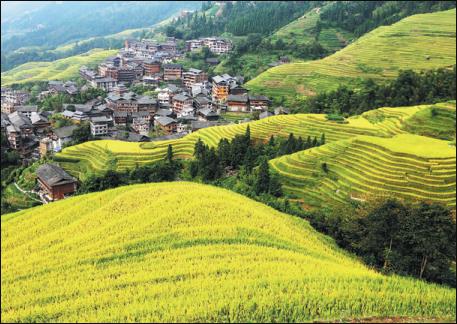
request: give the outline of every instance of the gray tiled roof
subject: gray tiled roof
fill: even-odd
[[[155,119],[157,120],[156,121],[161,124],[161,125],[166,126],[173,123],[176,123],[176,120],[173,119],[168,117],[159,117]]]
[[[61,185],[76,182],[76,180],[67,173],[61,168],[56,165],[52,164],[43,164],[37,169],[36,173],[38,178],[49,186]]]
[[[53,130],[54,134],[59,138],[64,139],[62,138],[67,138],[71,136],[72,136],[73,131],[78,127],[75,125],[69,125],[71,126],[66,126],[59,128]]]
[[[247,103],[248,99],[249,98],[245,95],[236,95],[230,94],[227,99],[227,101],[229,101],[242,102]]]

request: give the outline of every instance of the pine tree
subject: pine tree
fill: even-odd
[[[166,162],[170,163],[171,164],[173,160],[173,149],[171,144],[168,145],[168,146],[166,158]]]
[[[258,171],[254,187],[254,189],[257,195],[269,192],[270,186],[270,178],[268,160],[265,158],[263,158]]]
[[[326,143],[326,139],[325,134],[324,132],[321,136],[321,138],[320,145],[324,145]]]

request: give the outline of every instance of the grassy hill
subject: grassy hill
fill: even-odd
[[[336,89],[341,84],[356,86],[358,81],[363,78],[370,78],[381,80],[395,77],[401,69],[409,69],[420,70],[451,66],[455,64],[456,58],[456,9],[453,10],[410,16],[390,26],[380,27],[363,36],[348,46],[332,55],[320,60],[308,62],[297,62],[283,65],[269,69],[246,84],[247,88],[255,92],[263,93],[274,98],[284,97],[289,104],[316,93]]]
[[[325,10],[325,6],[322,8],[315,8],[309,11],[299,18],[281,28],[268,38],[275,42],[281,39],[286,45],[294,42],[300,45],[303,45],[312,41],[315,40],[316,28],[321,10]],[[339,28],[334,28],[324,25],[324,28],[320,30],[318,38],[316,39],[322,46],[330,51],[335,51],[344,47],[348,41],[354,37],[352,34]]]
[[[1,73],[1,85],[3,86],[15,83],[22,83],[31,81],[50,80],[66,80],[78,76],[80,66],[90,64],[95,64],[99,63],[108,57],[116,54],[118,50],[105,50],[95,49],[86,53],[65,58],[50,62],[31,62],[23,64],[8,71]]]
[[[416,135],[403,134],[390,138],[383,138],[367,136],[359,136],[355,138],[332,143],[319,147],[274,159],[270,163],[273,168],[279,175],[284,191],[292,197],[303,201],[306,205],[314,207],[322,207],[340,202],[345,203],[353,199],[364,199],[368,196],[384,196],[393,195],[397,197],[438,202],[455,208],[456,200],[456,154],[455,147],[444,141]]]
[[[296,137],[301,136],[305,139],[309,136],[319,138],[325,132],[327,142],[332,142],[352,138],[359,135],[366,135],[384,137],[389,137],[399,134],[406,133],[405,123],[420,112],[430,109],[430,105],[399,108],[382,108],[349,118],[345,124],[327,120],[324,114],[301,114],[276,116],[248,123],[213,127],[200,130],[177,140],[143,143],[131,143],[105,140],[88,142],[66,148],[60,153],[56,154],[56,158],[64,168],[77,177],[82,178],[89,171],[96,172],[103,171],[110,167],[119,170],[129,169],[139,165],[153,162],[164,158],[169,144],[173,145],[173,150],[176,156],[184,158],[192,157],[195,144],[200,137],[207,145],[216,146],[222,138],[232,139],[236,134],[243,134],[249,124],[252,138],[266,142],[272,135],[286,137],[292,132]],[[454,121],[450,120],[446,126],[442,125],[438,131],[447,133],[455,132]],[[438,104],[436,110],[441,111],[455,111],[455,104]],[[437,125],[434,119],[430,118],[424,125]],[[424,127],[417,129],[418,134],[422,134]],[[407,125],[414,124],[414,120]]]
[[[313,230],[306,221],[288,216],[237,194],[215,187],[181,182],[129,186],[73,198],[5,216],[1,218],[2,322],[183,322],[295,322],[380,317],[436,318],[443,320],[455,320],[456,304],[456,290],[397,276],[384,276],[368,268],[340,249],[329,239]]]

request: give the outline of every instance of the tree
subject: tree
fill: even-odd
[[[257,195],[261,194],[262,193],[268,193],[270,188],[270,177],[268,160],[265,158],[263,158],[260,164],[254,186],[254,189]]]
[[[167,153],[165,161],[166,161],[171,164],[173,161],[173,149],[171,144],[169,144],[167,149]]]
[[[326,139],[325,134],[324,132],[321,136],[320,145],[324,145],[326,143]]]

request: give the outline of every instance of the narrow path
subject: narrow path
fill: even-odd
[[[31,199],[38,202],[43,203],[47,203],[42,200],[39,200],[35,198],[30,195],[31,193],[33,194],[37,194],[33,191],[28,191],[24,190],[20,187],[19,186],[15,181],[14,183],[15,187],[22,193],[26,195]],[[41,199],[41,196],[40,197]]]

